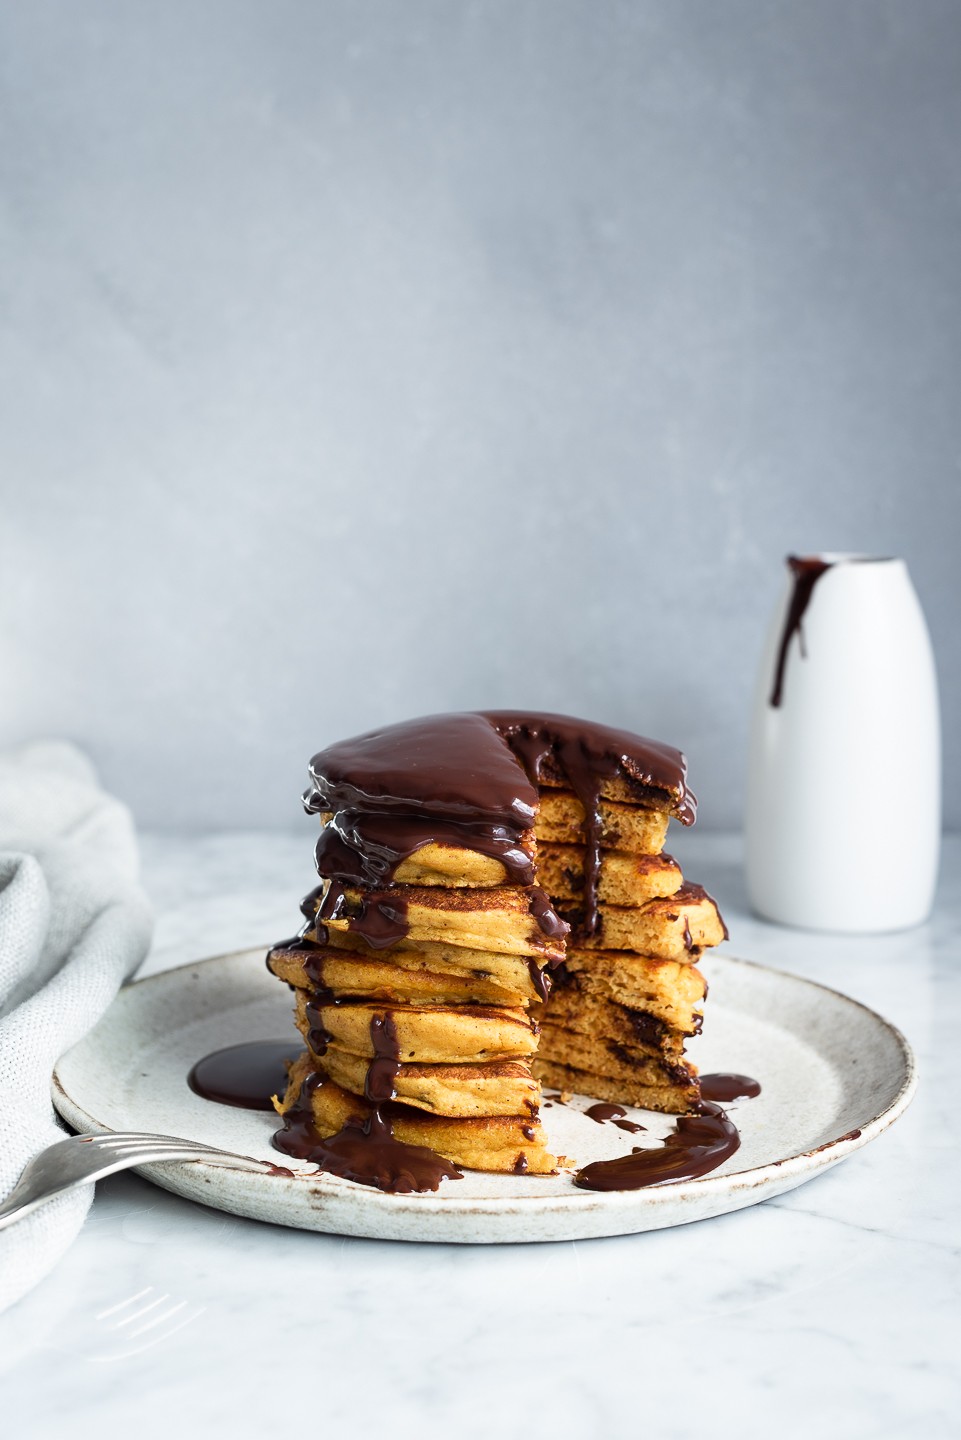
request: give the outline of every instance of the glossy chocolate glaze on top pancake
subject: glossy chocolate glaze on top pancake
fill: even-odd
[[[597,929],[596,889],[600,864],[600,800],[603,785],[619,777],[661,797],[665,807],[688,825],[694,821],[696,802],[686,783],[686,761],[678,750],[627,732],[570,717],[517,711],[492,711],[431,716],[382,729],[331,746],[312,757],[304,803],[309,812],[332,811],[335,818],[316,850],[320,874],[374,885],[389,879],[399,862],[430,842],[479,849],[499,859],[515,882],[528,885],[535,879],[521,837],[533,824],[538,808],[537,780],[557,776],[569,783],[584,807],[586,818],[584,929],[588,935]]]
[[[453,713],[415,719],[334,744],[312,757],[309,768],[311,783],[305,802],[307,809],[424,815],[465,823],[503,825],[522,831],[532,827],[537,805],[537,792],[493,726],[481,714]]]

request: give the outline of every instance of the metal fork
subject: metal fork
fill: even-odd
[[[0,1205],[0,1229],[18,1220],[55,1196],[129,1167],[172,1160],[213,1160],[235,1168],[292,1174],[269,1162],[229,1152],[186,1139],[152,1134],[109,1132],[104,1134],[71,1136],[48,1147],[29,1162],[10,1195]]]

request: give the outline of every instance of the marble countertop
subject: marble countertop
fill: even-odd
[[[950,1109],[958,1089],[961,979],[956,931],[961,920],[961,839],[947,842],[936,915],[918,931],[872,938],[836,938],[780,929],[748,915],[735,837],[694,834],[677,850],[685,870],[718,896],[731,928],[730,951],[831,984],[881,1011],[904,1031],[917,1052],[922,1085],[907,1115],[874,1143],[800,1189],[751,1209],[676,1229],[622,1238],[545,1245],[470,1247],[394,1244],[286,1230],[204,1209],[126,1173],[102,1182],[85,1228],[60,1267],[0,1323],[4,1431],[35,1440],[129,1434],[151,1440],[179,1427],[189,1438],[211,1427],[245,1438],[277,1425],[354,1439],[434,1435],[649,1436],[656,1440],[738,1436],[948,1437],[961,1430],[961,1223],[961,1164]],[[155,945],[142,973],[285,935],[312,874],[304,835],[232,834],[199,837],[145,836],[143,874],[158,911]],[[157,1320],[150,1328],[127,1323],[141,1310]]]

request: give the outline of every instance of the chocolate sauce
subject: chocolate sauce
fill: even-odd
[[[702,885],[685,880],[681,887],[672,898],[683,903],[696,903],[700,901],[707,900],[714,908],[722,928],[724,941],[730,939],[727,925],[714,898]],[[687,933],[684,940],[687,947],[687,939],[690,934],[689,927],[685,921]],[[697,948],[692,944],[689,948],[693,951]]]
[[[700,1075],[700,1089],[702,1100],[713,1102],[728,1102],[743,1098],[753,1098],[760,1095],[762,1087],[757,1080],[741,1074],[725,1072]]]
[[[424,815],[460,823],[505,826],[518,835],[534,826],[538,795],[495,728],[481,713],[453,713],[414,719],[334,744],[313,757],[309,765],[311,784],[304,802],[309,811],[345,811],[358,813]]]
[[[299,907],[309,926],[313,925],[317,911],[323,899],[325,888],[323,883],[311,890],[302,900]]]
[[[530,911],[542,933],[550,940],[565,941],[570,932],[570,925],[556,913],[546,892],[538,886],[532,886],[530,892]]]
[[[323,1024],[322,1017],[323,1008],[335,1002],[332,992],[326,989],[312,994],[305,1004],[305,1014],[308,1024],[308,1030],[306,1036],[307,1045],[316,1056],[324,1056],[332,1037]]]
[[[527,962],[532,984],[540,999],[545,1002],[548,1000],[552,986],[551,976],[547,966],[542,967],[535,958],[531,957]]]
[[[325,1172],[396,1194],[436,1190],[443,1179],[462,1179],[460,1170],[431,1149],[398,1141],[393,1134],[390,1103],[396,1095],[395,1081],[400,1067],[400,1049],[394,1017],[388,1012],[371,1017],[370,1036],[374,1055],[367,1068],[364,1090],[370,1108],[366,1114],[350,1118],[338,1133],[326,1140],[320,1137],[314,1123],[311,1097],[324,1078],[319,1071],[306,1076],[294,1105],[284,1114],[284,1127],[273,1136],[273,1144],[282,1152],[314,1163]]]
[[[326,928],[317,922],[316,913],[323,896],[325,886],[321,885],[313,889],[300,903],[300,910],[305,919],[305,923],[297,934],[274,944],[267,955],[267,964],[270,969],[270,956],[276,951],[305,951],[318,948],[327,942]]]
[[[308,981],[315,991],[325,990],[324,978],[326,954],[315,949],[302,955],[301,959],[306,977]]]
[[[239,1044],[213,1052],[197,1062],[189,1073],[187,1083],[194,1092],[208,1100],[241,1108],[272,1111],[271,1095],[282,1095],[287,1087],[286,1065],[299,1054],[299,1047],[288,1041],[253,1041]]]
[[[345,810],[336,812],[323,830],[315,848],[315,860],[318,873],[322,876],[375,887],[390,884],[399,865],[427,845],[438,844],[482,853],[503,864],[508,883],[525,886],[534,884],[534,865],[530,855],[519,841],[519,833],[515,828],[503,825],[457,823],[440,817],[369,813]]]
[[[518,1154],[513,1167],[514,1174],[521,1174],[526,1173],[529,1167],[527,1155],[522,1152]]]
[[[791,640],[797,634],[802,658],[807,657],[802,623],[817,582],[834,563],[817,557],[801,557],[787,556],[787,564],[793,576],[793,590],[786,612],[778,649],[773,682],[769,703],[770,707],[779,708],[782,701],[787,655]]]
[[[587,1108],[584,1113],[598,1123],[612,1122],[619,1128],[630,1133],[637,1133],[645,1130],[644,1126],[626,1119],[626,1111],[621,1105],[598,1102]]]
[[[312,936],[310,932],[315,928],[308,922],[296,935],[274,943],[268,952],[266,958],[267,966],[270,970],[270,958],[276,952],[284,952],[308,950],[318,948],[318,943]]]
[[[370,1023],[370,1035],[374,1056],[368,1067],[365,1082],[365,1096],[375,1106],[394,1099],[396,1094],[395,1081],[400,1068],[400,1051],[395,1022],[391,1013],[373,1016]]]
[[[272,1144],[283,1153],[315,1164],[324,1172],[392,1193],[409,1193],[437,1189],[444,1179],[461,1179],[462,1172],[430,1148],[402,1143],[394,1138],[390,1121],[377,1105],[365,1116],[351,1116],[338,1133],[327,1139],[321,1138],[314,1125],[311,1097],[323,1078],[318,1071],[306,1077],[296,1102],[284,1116],[284,1128],[274,1135]]]
[[[719,1106],[703,1100],[697,1114],[679,1117],[675,1128],[660,1147],[649,1149],[635,1148],[631,1153],[612,1160],[594,1162],[577,1172],[574,1183],[581,1188],[601,1191],[634,1190],[661,1183],[698,1178],[713,1171],[738,1150],[741,1141],[737,1129]]]
[[[397,891],[365,892],[358,908],[351,912],[344,885],[337,881],[330,881],[317,913],[318,921],[346,918],[348,930],[359,935],[371,947],[376,949],[387,948],[408,935],[407,899]]]

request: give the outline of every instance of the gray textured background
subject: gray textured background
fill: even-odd
[[[446,708],[534,703],[618,722],[684,745],[708,828],[739,822],[752,676],[787,549],[839,548],[905,555],[930,620],[944,688],[949,822],[961,823],[958,746],[961,271],[961,6],[948,0],[764,0],[334,3],[7,3],[0,5],[0,678],[0,742],[56,732],[83,743],[144,824],[295,825],[306,757],[324,741],[391,719]]]

